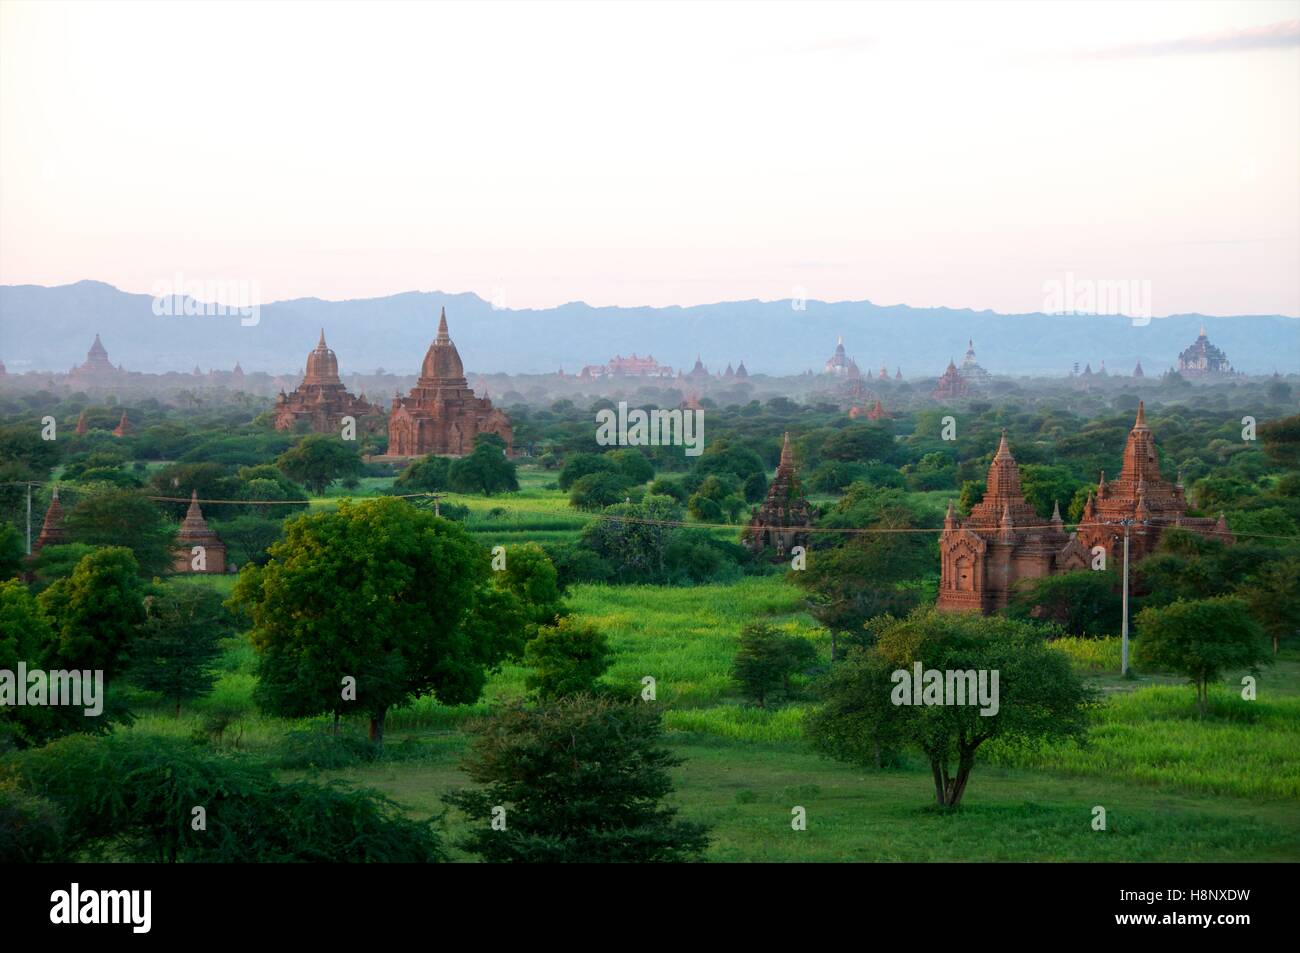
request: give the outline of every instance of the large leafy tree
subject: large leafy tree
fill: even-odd
[[[1094,695],[1073,672],[1065,656],[1047,647],[1043,628],[1007,619],[967,614],[948,614],[924,607],[901,619],[883,617],[873,621],[874,641],[870,648],[856,648],[845,662],[834,667],[820,686],[825,702],[805,723],[815,748],[831,756],[853,763],[870,763],[880,750],[916,745],[931,765],[936,803],[948,809],[960,805],[981,744],[994,738],[1036,741],[1047,738],[1080,736],[1085,732],[1087,709]],[[987,688],[992,689],[991,673],[998,672],[997,705],[961,704],[898,704],[899,672],[912,676],[916,662],[927,670],[946,672],[985,671]]]
[[[335,512],[304,515],[285,524],[285,538],[271,547],[271,558],[264,567],[245,567],[236,585],[232,603],[247,612],[252,622],[250,637],[259,654],[262,680],[255,695],[262,706],[283,714],[344,713],[358,706],[370,716],[370,738],[380,743],[388,709],[430,692],[449,705],[477,701],[490,669],[522,650],[525,608],[510,590],[491,584],[489,554],[459,525],[419,510],[398,499],[382,498],[356,503],[345,500]],[[344,677],[356,679],[356,702],[342,698]]]
[[[861,642],[866,621],[880,614],[902,615],[918,605],[922,597],[912,582],[931,571],[936,557],[932,535],[906,532],[919,524],[914,514],[904,507],[888,503],[876,512],[875,519],[867,527],[881,532],[850,535],[842,545],[810,552],[805,570],[790,573],[791,580],[805,591],[810,613],[832,632],[832,660],[838,657],[840,638]],[[822,525],[843,526],[844,512],[837,510]],[[853,503],[854,493],[842,502],[856,510],[864,508]]]
[[[276,465],[285,476],[309,488],[314,493],[320,496],[333,481],[359,476],[363,469],[362,462],[357,450],[337,436],[324,434],[311,434],[276,458]]]
[[[464,493],[480,493],[489,497],[494,493],[511,492],[519,490],[515,463],[506,457],[503,443],[497,435],[487,434],[478,436],[473,450],[468,456],[452,461],[448,471],[448,481],[451,489]]]
[[[145,588],[139,577],[139,567],[131,551],[122,547],[105,547],[83,556],[70,576],[57,581],[39,595],[39,603],[53,625],[54,639],[46,654],[46,665],[50,668],[102,670],[109,680],[123,668],[131,644],[145,616],[144,602]]]
[[[559,620],[556,625],[543,627],[537,636],[527,643],[525,650],[525,662],[532,670],[526,678],[526,686],[546,700],[595,690],[597,681],[611,663],[611,653],[606,636],[598,628],[569,616]]]
[[[1225,596],[1198,600],[1181,600],[1166,606],[1145,608],[1135,619],[1136,646],[1133,659],[1140,666],[1175,672],[1186,676],[1196,689],[1197,706],[1203,713],[1208,707],[1208,686],[1221,678],[1225,671],[1236,669],[1250,669],[1255,672],[1261,664],[1271,661],[1261,627],[1252,619],[1246,602],[1239,597]]]
[[[556,569],[546,551],[535,542],[505,547],[505,569],[494,572],[493,577],[497,585],[515,595],[521,603],[527,620],[526,639],[533,639],[540,627],[554,624],[567,611],[564,606]]]
[[[147,576],[159,575],[170,570],[175,544],[175,527],[167,522],[158,507],[142,492],[130,489],[101,486],[84,495],[67,514],[65,526],[72,541],[95,546],[126,547],[132,552],[140,572]]]
[[[1253,616],[1260,624],[1272,641],[1274,656],[1278,651],[1281,639],[1300,632],[1300,558],[1292,557],[1268,566],[1257,575],[1255,579],[1241,587],[1240,592],[1247,602]]]
[[[677,819],[675,810],[661,803],[673,790],[668,769],[681,762],[663,747],[660,714],[650,705],[576,695],[531,708],[515,702],[473,726],[476,737],[464,766],[471,779],[483,787],[443,797],[478,823],[462,847],[490,862],[667,862],[696,859],[708,844],[705,826]],[[504,821],[504,828],[493,829],[493,820]]]
[[[89,853],[142,862],[435,862],[446,858],[432,819],[410,820],[391,802],[376,793],[341,789],[300,781],[280,784],[266,767],[226,758],[180,740],[118,733],[103,739],[67,738],[17,756],[14,763],[21,792],[39,792],[57,808],[64,823],[63,846],[70,854]],[[189,822],[194,805],[206,808],[206,827],[196,831]],[[0,790],[0,813],[5,802]]]
[[[7,522],[0,522],[0,580],[12,578],[22,570],[25,557],[25,544],[22,536],[17,529]]]
[[[1081,570],[1054,576],[1045,576],[1024,582],[1013,591],[1007,609],[1008,616],[1020,620],[1049,622],[1060,626],[1066,633],[1074,636],[1097,637],[1117,631],[1120,627],[1123,601],[1117,590],[1116,574],[1113,569],[1106,571]]]
[[[175,707],[176,716],[180,715],[182,702],[209,693],[217,676],[211,667],[220,653],[220,641],[234,634],[233,619],[220,594],[212,589],[191,584],[174,582],[156,586],[145,599],[146,617],[132,646],[131,659],[127,675],[130,681],[144,689],[158,692]]]
[[[815,660],[816,654],[813,644],[803,637],[787,634],[768,624],[755,622],[744,625],[740,635],[738,649],[733,661],[732,674],[746,696],[751,699],[760,707],[766,707],[767,700],[779,690],[789,695],[791,677]]]
[[[425,491],[443,491],[449,489],[449,471],[451,458],[436,456],[432,454],[411,462],[395,479],[393,489],[394,494],[415,493]]]

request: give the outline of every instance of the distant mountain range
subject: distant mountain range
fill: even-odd
[[[661,363],[689,371],[698,355],[712,371],[744,361],[750,373],[780,375],[820,370],[840,337],[864,373],[901,368],[905,378],[938,377],[952,357],[959,363],[971,339],[980,363],[993,374],[1065,375],[1075,362],[1127,375],[1139,359],[1149,376],[1170,368],[1204,323],[1210,340],[1224,350],[1236,369],[1247,373],[1300,372],[1300,319],[1278,315],[1219,317],[1173,314],[1139,326],[1124,316],[1021,314],[808,300],[800,310],[790,301],[739,301],[687,307],[592,307],[578,301],[547,309],[498,310],[473,293],[408,292],[381,298],[335,302],[309,298],[262,304],[258,324],[243,327],[239,316],[156,316],[149,295],[126,293],[102,282],[84,281],[64,286],[0,285],[0,357],[11,374],[32,370],[66,371],[84,358],[98,332],[113,363],[147,372],[229,369],[238,361],[245,371],[293,372],[302,366],[322,327],[343,371],[414,373],[435,333],[439,308],[446,307],[451,334],[469,371],[477,373],[576,373],[583,365],[604,363],[616,354],[651,354]]]

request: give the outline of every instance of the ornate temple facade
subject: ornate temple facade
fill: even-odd
[[[1206,378],[1210,379],[1233,376],[1235,373],[1224,352],[1219,348],[1208,341],[1204,325],[1201,325],[1197,341],[1179,354],[1177,370],[1183,377],[1195,379]]]
[[[308,354],[303,378],[300,384],[288,396],[281,389],[274,408],[274,425],[277,430],[292,430],[302,421],[306,421],[314,433],[340,433],[344,416],[352,416],[361,430],[363,418],[381,415],[383,410],[367,402],[363,393],[360,397],[353,396],[342,383],[339,377],[337,355],[327,346],[322,328],[317,346]]]
[[[1091,551],[1095,545],[1105,546],[1109,559],[1122,559],[1125,520],[1130,522],[1130,559],[1140,559],[1154,550],[1164,528],[1177,527],[1229,542],[1234,541],[1222,515],[1217,519],[1186,516],[1187,504],[1181,480],[1172,484],[1162,478],[1154,438],[1145,420],[1144,402],[1140,402],[1136,421],[1127,439],[1121,472],[1118,478],[1108,483],[1102,473],[1095,493],[1088,498],[1076,533],[1084,549]]]
[[[936,387],[931,396],[938,400],[963,398],[969,395],[969,386],[958,370],[954,361],[950,359],[949,364],[944,373],[938,380]]]
[[[803,496],[797,480],[793,454],[787,433],[784,438],[780,461],[774,478],[763,503],[753,511],[752,517],[742,536],[743,543],[753,551],[758,552],[772,548],[778,557],[784,557],[795,545],[808,546],[812,517],[811,510]]]
[[[84,363],[73,367],[68,374],[67,384],[75,388],[93,388],[107,386],[120,382],[127,374],[123,369],[112,364],[97,333]]]
[[[389,419],[389,456],[407,457],[434,454],[441,456],[463,456],[473,451],[476,435],[493,432],[505,441],[508,455],[513,451],[513,431],[508,417],[485,397],[477,398],[467,384],[460,356],[450,338],[444,308],[435,340],[426,353],[417,384],[406,397],[394,396]]]
[[[650,354],[640,358],[634,352],[629,358],[618,354],[605,365],[586,365],[579,373],[579,378],[588,379],[611,377],[671,377],[674,371],[670,366],[660,364]]]
[[[960,368],[960,375],[966,383],[968,388],[977,390],[986,387],[991,379],[991,374],[977,362],[972,339],[968,339],[968,349],[964,357],[963,363]]]
[[[68,542],[67,532],[64,527],[64,512],[60,503],[58,486],[54,485],[50,504],[46,511],[43,523],[38,537],[32,546],[33,555],[37,553],[44,547],[48,545],[61,545]]]
[[[1020,580],[1087,567],[1087,553],[1065,532],[1058,509],[1047,524],[1023,498],[1018,467],[1011,453],[1005,432],[989,469],[985,495],[966,520],[957,520],[950,502],[940,540],[941,572],[938,606],[940,610],[989,612],[1006,606],[1009,593]]]
[[[856,376],[859,372],[855,361],[847,356],[841,335],[837,339],[836,347],[832,355],[826,362],[824,366],[824,373],[839,376],[847,376],[851,373]]]
[[[194,490],[186,516],[177,535],[177,547],[173,557],[173,571],[180,573],[213,573],[220,574],[226,572],[226,546],[208,525],[202,514],[197,497],[197,490]],[[201,557],[202,568],[195,568],[196,561]],[[201,553],[195,553],[196,547],[201,547]]]
[[[1145,421],[1144,406],[1139,404],[1137,419],[1129,435],[1120,477],[1108,485],[1102,477],[1096,499],[1090,497],[1075,533],[1066,534],[1057,504],[1050,520],[1044,521],[1023,498],[1018,468],[1004,434],[989,470],[985,495],[966,520],[957,519],[950,503],[940,540],[941,578],[937,608],[946,611],[995,611],[1005,607],[1017,582],[1091,567],[1093,546],[1104,546],[1109,560],[1122,559],[1125,520],[1130,520],[1130,559],[1139,559],[1153,551],[1163,530],[1176,526],[1232,543],[1233,539],[1222,516],[1218,520],[1187,517],[1182,487],[1162,480],[1153,438]]]

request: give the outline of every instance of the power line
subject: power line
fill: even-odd
[[[743,530],[744,524],[700,522],[683,520],[662,520],[614,514],[591,513],[582,515],[588,520],[683,528]],[[837,527],[791,526],[783,529],[813,534],[885,535],[926,534],[942,534],[944,528],[886,527]],[[201,504],[232,505],[287,505],[310,506],[311,500],[247,500],[198,498],[197,502]],[[1300,541],[1300,536],[1230,531],[1235,538],[1243,538]],[[446,494],[435,492],[417,493],[368,497],[375,499],[401,499],[430,498],[437,500],[446,498]],[[1050,530],[1056,528],[1054,523],[1013,526],[1014,532]],[[187,503],[196,501],[192,497],[147,496],[153,502]],[[1062,530],[1072,527],[1076,530],[1081,526],[1115,527],[1118,535],[1119,523],[1099,522],[1083,524],[1062,523]],[[26,481],[8,481],[0,485],[25,486],[40,486],[40,482]],[[334,497],[321,500],[342,500],[367,499],[367,497]],[[1165,520],[1162,525],[1167,528],[1180,528],[1177,523]],[[998,527],[980,527],[989,532],[996,532]]]

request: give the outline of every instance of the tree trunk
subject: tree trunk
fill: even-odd
[[[175,703],[175,717],[179,719],[181,715],[181,700],[177,699]]]
[[[337,737],[340,721],[340,713],[335,710],[333,717],[333,735]]]
[[[949,788],[948,807],[954,808],[960,805],[974,762],[974,751],[961,753],[956,777],[951,780]]]
[[[830,631],[831,638],[830,653],[830,661],[834,664],[837,654],[837,635],[836,631],[833,627]]]
[[[369,740],[377,745],[382,746],[383,742],[386,716],[386,709],[371,716],[369,727]]]
[[[944,769],[938,759],[932,759],[931,764],[936,796],[936,802],[939,807],[946,807],[946,781]]]

